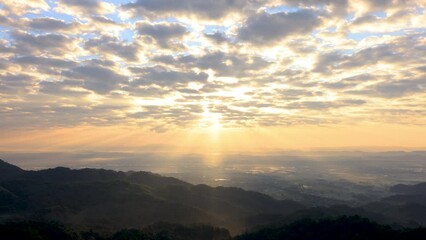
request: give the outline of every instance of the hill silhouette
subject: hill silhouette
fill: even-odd
[[[407,229],[409,228],[397,229],[388,226],[380,225],[369,220],[358,216],[320,219],[318,220],[306,219],[283,225],[277,226],[269,226],[253,232],[246,233],[232,237],[226,229],[213,227],[204,225],[194,225],[186,226],[175,224],[161,223],[152,225],[139,229],[123,229],[113,233],[105,233],[92,231],[78,231],[54,222],[33,222],[35,221],[12,223],[0,224],[0,238],[11,240],[17,239],[34,240],[119,240],[284,240],[365,240],[369,239],[379,240],[383,239],[390,240],[423,240],[426,236],[426,228]]]
[[[343,216],[361,215],[382,224],[397,226],[422,227],[426,225],[426,201],[424,201],[423,186],[395,186],[397,194],[363,206],[353,207],[342,205],[323,207],[308,207],[291,200],[277,200],[267,195],[232,187],[212,187],[205,185],[194,185],[175,178],[162,176],[148,172],[122,172],[100,169],[72,169],[61,167],[37,171],[27,171],[0,160],[0,223],[26,221],[59,222],[79,231],[95,230],[101,232],[113,233],[123,229],[140,229],[161,222],[186,226],[194,224],[207,225],[227,229],[234,235],[249,230],[259,229],[272,226],[276,227],[307,219],[320,220],[326,218],[337,218]]]
[[[25,171],[18,167],[8,163],[0,159],[0,181],[16,178],[23,174]]]
[[[318,220],[304,219],[290,224],[277,227],[269,227],[251,233],[247,233],[240,236],[235,237],[235,240],[291,240],[364,240],[369,239],[373,240],[387,239],[385,240],[416,239],[424,239],[426,236],[426,228],[412,229],[401,229],[397,230],[387,226],[380,225],[369,220],[358,216],[351,216],[349,217],[342,217],[334,219],[324,219]]]
[[[408,195],[406,194],[413,195],[426,195],[426,183],[421,183],[413,185],[398,184],[390,188],[390,191],[397,194],[403,194]]]
[[[391,187],[390,191],[396,195],[394,195],[381,199],[381,201],[369,204],[365,207],[375,212],[379,212],[390,218],[395,218],[401,221],[415,223],[411,226],[426,226],[426,183],[418,183],[420,184],[410,185],[399,184]]]
[[[61,167],[38,171],[25,171],[4,162],[0,162],[0,175],[11,170],[17,174],[10,174],[0,181],[0,214],[7,219],[38,219],[53,220],[82,229],[97,229],[111,231],[131,227],[137,228],[162,221],[183,224],[201,223],[216,226],[225,227],[235,232],[243,231],[247,228],[245,219],[261,214],[288,214],[303,208],[301,204],[288,200],[277,200],[263,194],[244,190],[237,188],[218,187],[214,188],[206,185],[193,185],[174,178],[166,177],[147,172],[117,172],[109,170],[95,169],[88,169],[74,170]]]

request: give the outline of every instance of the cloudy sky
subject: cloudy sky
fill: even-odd
[[[1,0],[0,6],[0,150],[32,150],[43,151],[71,149],[156,149],[162,146],[199,150],[225,151],[279,149],[334,148],[356,147],[365,148],[426,148],[426,0],[142,0]]]

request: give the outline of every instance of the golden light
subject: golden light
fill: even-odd
[[[217,133],[221,130],[222,125],[221,122],[221,114],[219,113],[210,112],[208,105],[207,103],[203,104],[203,108],[204,112],[202,113],[201,118],[199,122],[200,127],[204,128],[209,130],[207,131],[214,134]]]

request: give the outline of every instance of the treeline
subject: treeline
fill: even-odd
[[[389,226],[380,225],[365,218],[354,216],[349,217],[345,216],[334,219],[322,219],[318,220],[306,219],[300,220],[290,224],[282,226],[274,226],[261,229],[251,233],[246,233],[236,237],[234,240],[379,240],[383,239],[390,240],[422,240],[426,239],[426,228],[415,228],[417,229],[402,228],[396,229]]]
[[[86,231],[78,232],[55,222],[37,222],[29,221],[25,222],[5,223],[0,225],[0,239],[11,240],[19,240],[23,239],[28,240],[370,240],[384,239],[389,240],[422,240],[426,239],[426,228],[418,228],[414,229],[402,228],[397,229],[389,226],[380,225],[369,220],[358,216],[345,217],[340,218],[315,220],[307,219],[301,220],[287,225],[266,227],[253,232],[250,232],[233,237],[231,237],[228,230],[204,225],[194,225],[186,226],[174,224],[162,223],[157,224],[141,229],[126,229],[113,233],[101,233],[93,231]]]
[[[78,232],[70,228],[56,222],[45,222],[27,221],[25,222],[15,222],[5,223],[0,225],[0,239],[11,240],[97,240],[224,240],[231,239],[229,231],[225,229],[204,225],[193,225],[187,226],[165,223],[158,223],[142,229],[124,229],[114,233],[102,233],[90,230]]]

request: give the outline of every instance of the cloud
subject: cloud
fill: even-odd
[[[73,127],[82,123],[99,126],[118,124],[124,120],[123,118],[115,115],[114,112],[126,110],[126,106],[116,104],[112,105],[103,103],[94,105],[93,103],[81,100],[84,95],[77,95],[71,98],[67,95],[60,98],[67,100],[60,102],[54,100],[42,105],[34,104],[41,97],[35,97],[31,99],[34,102],[16,103],[18,102],[9,103],[8,106],[12,111],[1,112],[4,121],[0,122],[0,127],[17,128],[24,126],[29,127],[45,128],[60,127]],[[0,110],[5,106],[0,103]]]
[[[290,89],[278,89],[275,91],[276,93],[279,97],[279,99],[292,100],[298,100],[303,99],[307,97],[312,97],[318,94],[309,90],[292,88]]]
[[[21,94],[29,92],[36,86],[37,82],[35,78],[33,76],[25,74],[19,74],[8,73],[0,75],[0,93],[6,94],[10,94],[14,95],[17,94]]]
[[[330,73],[334,70],[339,69],[353,69],[366,66],[374,66],[381,63],[395,64],[402,63],[410,59],[415,61],[421,59],[421,57],[417,58],[412,58],[425,51],[421,49],[415,50],[421,40],[418,38],[407,38],[405,39],[396,39],[395,41],[382,44],[376,44],[370,47],[367,47],[351,54],[346,54],[340,51],[325,52],[318,55],[314,70],[315,72]],[[407,45],[409,42],[412,47],[407,50]]]
[[[95,0],[57,0],[57,6],[55,10],[62,13],[70,14],[70,13],[76,16],[84,17],[92,15],[99,15],[110,14],[115,11],[115,5],[107,2]]]
[[[192,72],[187,72],[171,70],[163,67],[158,66],[156,67],[142,68],[136,69],[132,69],[132,71],[137,73],[141,76],[132,82],[132,86],[145,85],[149,85],[153,84],[161,86],[167,86],[172,87],[179,84],[185,84],[191,82],[206,82],[209,75],[203,72],[198,73]]]
[[[48,4],[45,0],[28,0],[24,1],[8,0],[2,0],[2,7],[13,15],[17,16],[22,15],[29,12],[37,12],[41,10],[45,10],[46,12],[50,8]]]
[[[63,72],[63,75],[71,79],[81,79],[84,81],[83,86],[85,88],[93,91],[99,94],[106,94],[114,90],[118,90],[120,88],[120,84],[125,83],[128,79],[126,76],[118,74],[114,71],[110,69],[101,66],[93,65],[87,65],[83,66],[79,66]]]
[[[163,98],[167,96],[169,94],[173,92],[172,90],[163,88],[164,87],[152,85],[139,84],[135,82],[125,86],[121,89],[127,92],[128,93],[132,96],[138,97],[157,98]]]
[[[337,89],[335,90],[341,89],[352,88],[358,85],[357,84],[356,82],[355,82],[335,81],[337,82],[328,82],[321,84],[325,87],[331,89]]]
[[[91,16],[91,20],[92,20],[97,23],[100,23],[104,25],[111,26],[118,25],[122,25],[119,23],[115,22],[115,21],[104,16]]]
[[[153,127],[149,130],[156,132],[164,132],[171,129],[178,127],[188,127],[196,123],[196,121],[200,119],[203,109],[200,105],[193,105],[189,104],[185,105],[147,105],[142,107],[141,111],[127,114],[129,118],[135,119],[144,123],[148,122],[154,122]],[[163,123],[159,123],[158,119],[164,119],[164,118],[168,120]]]
[[[306,0],[302,1],[298,0],[284,0],[285,3],[291,6],[306,7],[310,8],[319,6],[324,8],[329,11],[340,16],[341,15],[346,14],[349,6],[349,0]]]
[[[154,40],[160,47],[167,48],[176,43],[171,42],[174,40],[179,41],[184,36],[188,34],[186,27],[178,23],[169,23],[165,22],[159,23],[152,23],[145,21],[136,23],[136,29],[139,35],[143,37],[148,37],[149,40]]]
[[[116,20],[103,16],[95,15],[97,16],[90,16],[87,21],[88,21],[84,26],[87,30],[85,31],[91,31],[98,32],[98,34],[111,36],[112,33],[115,36],[119,35],[121,31],[128,30],[130,30],[130,24]]]
[[[228,42],[228,38],[222,33],[218,32],[216,32],[212,34],[204,34],[205,37],[217,44],[220,44]]]
[[[15,63],[20,65],[23,69],[31,69],[38,70],[33,74],[41,75],[45,78],[47,74],[48,76],[56,78],[60,77],[61,70],[66,69],[77,66],[77,63],[73,61],[56,58],[41,57],[29,56],[25,56],[21,57],[10,59]]]
[[[102,36],[97,38],[93,38],[89,40],[84,43],[84,48],[91,51],[95,54],[98,54],[107,56],[113,55],[129,61],[137,61],[139,58],[138,54],[141,47],[136,43],[127,43],[118,39],[114,37],[106,36]]]
[[[197,16],[198,18],[211,19],[217,20],[235,12],[240,12],[252,6],[258,6],[260,2],[264,2],[266,1],[252,0],[176,0],[172,1],[166,0],[137,0],[137,1],[123,5],[123,8],[132,12],[134,16],[147,16],[151,18],[156,18],[159,16],[168,16],[172,17],[181,16]]]
[[[41,17],[43,18],[34,18],[29,21],[28,25],[30,28],[42,30],[51,31],[65,31],[73,29],[78,25],[75,23],[66,23],[65,21],[58,19],[46,17]]]
[[[410,1],[396,0],[364,0],[360,2],[362,2],[368,7],[370,11],[376,11],[378,10],[385,11],[390,8],[401,7],[411,5]],[[411,1],[414,2],[416,1]]]
[[[52,95],[62,97],[81,98],[90,93],[89,91],[84,91],[80,90],[83,86],[83,81],[73,80],[65,80],[63,81],[51,82],[47,81],[43,81],[39,83],[39,91],[40,93]]]
[[[417,69],[418,71],[426,73],[426,66],[420,66],[422,67],[417,67]]]
[[[38,57],[34,56],[22,56],[24,57],[19,57],[14,59],[14,62],[25,65],[33,65],[45,67],[66,68],[72,67],[76,65],[77,63],[73,61],[70,61],[57,58]]]
[[[65,35],[61,34],[45,34],[33,35],[25,32],[19,31],[14,31],[10,34],[14,40],[13,43],[17,53],[24,55],[29,55],[39,53],[48,53],[59,56],[71,50],[76,48],[75,43],[73,39]]]
[[[321,20],[315,12],[307,10],[299,10],[301,11],[287,13],[283,12],[272,14],[264,12],[251,16],[248,18],[238,32],[238,38],[243,41],[252,43],[256,45],[267,45],[281,40],[289,36],[299,34],[308,34],[321,24]]]
[[[353,25],[357,25],[373,23],[379,20],[380,20],[380,18],[374,15],[369,14],[362,16],[358,18],[357,18],[353,21],[352,22]]]
[[[13,17],[7,15],[11,15],[11,14],[4,12],[1,11],[1,8],[0,11],[0,26],[5,27],[9,27],[13,28],[18,27],[16,28],[23,27],[23,25],[22,20],[19,20]]]
[[[321,110],[324,110],[332,108],[338,108],[362,105],[366,103],[366,101],[358,99],[346,99],[348,100],[336,101],[309,101],[295,102],[287,105],[286,108],[293,109],[291,108],[300,109]]]
[[[9,67],[9,65],[7,61],[1,60],[0,61],[0,70],[7,70]]]
[[[3,128],[14,126],[73,126],[81,124],[104,125],[120,124],[135,125],[158,132],[185,127],[200,127],[205,110],[218,117],[223,127],[246,127],[306,124],[335,124],[367,118],[373,122],[382,123],[390,120],[379,116],[396,112],[425,112],[424,100],[426,55],[423,6],[423,1],[275,0],[137,0],[120,5],[117,1],[79,0],[59,0],[54,3],[40,0],[18,1],[4,0],[0,9],[0,55],[0,110]],[[413,122],[421,122],[420,115],[412,114]]]
[[[348,94],[363,95],[372,97],[391,98],[397,98],[418,93],[423,93],[426,88],[426,79],[421,79],[419,80],[404,80],[384,81],[371,86],[365,89],[361,90],[357,90],[347,91]]]
[[[380,61],[385,62],[399,62],[403,60],[403,55],[396,51],[395,46],[390,44],[388,45],[381,45],[366,49],[360,51],[345,59],[340,65],[341,67],[346,68],[350,68],[363,66],[368,65],[373,65]]]
[[[211,69],[211,70],[215,71],[216,76],[231,76],[235,77],[237,76],[242,77],[251,75],[252,77],[256,70],[261,70],[269,66],[271,64],[269,62],[257,56],[253,56],[245,54],[240,54],[228,53],[220,51],[212,51],[198,56],[190,55],[183,56],[176,58],[171,59],[163,56],[162,58],[156,58],[157,61],[165,61],[180,67],[190,67],[202,69],[207,70]]]
[[[314,68],[314,72],[329,73],[332,69],[338,65],[339,63],[344,57],[340,52],[332,51],[334,52],[328,52],[319,54],[317,57],[316,67]]]

